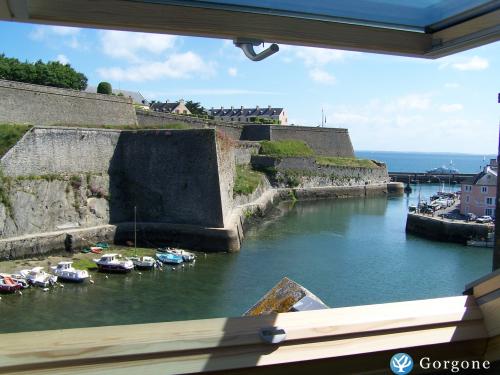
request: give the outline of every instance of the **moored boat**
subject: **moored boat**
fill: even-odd
[[[51,267],[55,275],[59,277],[57,278],[62,281],[77,282],[82,282],[86,280],[89,276],[88,271],[76,269],[72,266],[73,262],[69,261],[62,261],[64,262],[59,262],[57,266]]]
[[[159,253],[169,253],[174,255],[181,256],[184,262],[191,262],[195,260],[196,256],[195,254],[182,249],[167,247],[163,247],[165,248],[158,248],[157,251]]]
[[[0,293],[13,293],[20,289],[21,289],[21,285],[17,282],[11,277],[7,275],[0,275]]]
[[[140,257],[131,257],[127,259],[131,260],[135,268],[145,270],[154,268],[156,264],[156,260],[154,258],[147,256],[144,256]]]
[[[25,278],[29,284],[45,288],[49,286],[54,285],[57,281],[58,277],[50,274],[44,271],[42,267],[35,267],[30,270],[22,270],[19,272],[21,276]]]
[[[190,262],[194,261],[196,257],[195,254],[192,253],[185,250],[179,249],[170,249],[165,252],[170,253],[176,255],[181,256],[184,262]]]
[[[156,258],[161,262],[165,264],[179,264],[183,262],[183,257],[179,255],[168,252],[160,253],[162,252],[157,252],[156,254]]]
[[[122,260],[118,259],[119,255],[117,254],[104,254],[98,259],[92,259],[97,264],[99,271],[106,272],[123,272],[121,273],[130,272],[134,267],[133,261],[128,260]]]

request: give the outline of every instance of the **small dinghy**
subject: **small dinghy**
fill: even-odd
[[[58,277],[45,272],[42,267],[35,267],[30,270],[22,270],[19,272],[23,278],[25,278],[29,284],[37,286],[44,288],[54,285],[57,281]]]
[[[168,252],[161,253],[159,252],[157,253],[156,254],[156,258],[161,262],[165,264],[179,264],[183,262],[183,260],[182,256]]]
[[[154,268],[156,264],[156,260],[154,258],[147,256],[144,256],[140,257],[131,257],[127,259],[131,260],[134,265],[136,269],[146,270]]]
[[[0,275],[0,293],[13,293],[21,289],[21,285],[17,282],[11,277],[7,275]]]
[[[62,261],[64,262],[59,262],[57,266],[51,267],[54,274],[58,277],[60,281],[77,282],[82,282],[86,280],[89,276],[88,271],[76,269],[72,266],[73,262],[69,261]]]
[[[134,263],[130,260],[122,260],[118,259],[119,255],[117,254],[104,254],[98,259],[92,259],[97,264],[99,271],[104,272],[119,272],[123,273],[130,272],[134,267]]]

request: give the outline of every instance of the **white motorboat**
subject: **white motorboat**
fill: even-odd
[[[133,257],[127,258],[132,261],[135,267],[135,268],[144,270],[146,269],[150,269],[154,268],[157,262],[154,258],[147,256],[144,256],[140,257]]]
[[[121,257],[117,254],[104,254],[98,259],[92,259],[97,264],[99,271],[106,272],[123,272],[121,273],[130,272],[134,267],[134,263],[130,260],[121,260],[117,258]]]
[[[194,261],[196,257],[195,254],[192,253],[185,250],[173,248],[168,248],[165,252],[176,255],[181,256],[184,262],[190,262]]]
[[[62,281],[78,282],[82,282],[89,277],[88,271],[76,269],[72,266],[73,262],[69,261],[62,261],[56,266],[51,267],[55,275]]]
[[[22,270],[19,272],[22,277],[26,279],[28,283],[45,288],[49,286],[54,285],[57,281],[58,277],[50,274],[44,271],[42,267],[35,267],[30,270]]]

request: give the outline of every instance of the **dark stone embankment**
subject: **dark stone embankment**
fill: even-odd
[[[491,230],[490,225],[460,221],[453,221],[436,217],[426,216],[421,214],[407,213],[406,232],[424,237],[433,240],[451,242],[466,244],[468,239],[475,238],[487,238],[488,234]]]

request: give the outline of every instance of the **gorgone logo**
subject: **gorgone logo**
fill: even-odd
[[[394,355],[393,355],[390,362],[390,367],[392,371],[394,374],[403,375],[410,373],[413,368],[413,362],[412,357],[405,353],[398,353]]]

